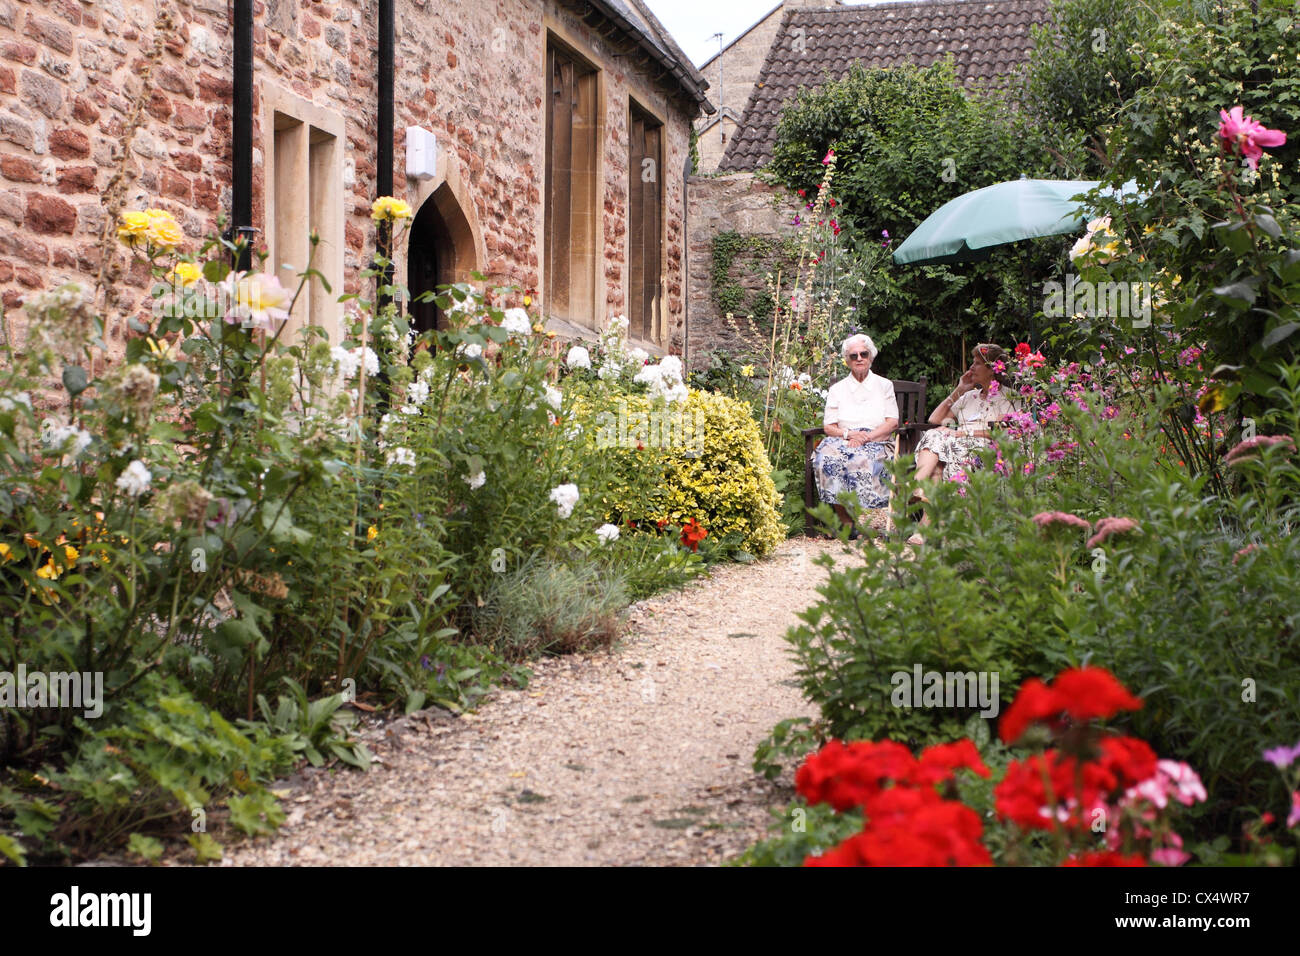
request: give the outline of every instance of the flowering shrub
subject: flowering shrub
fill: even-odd
[[[1075,866],[1180,864],[1189,858],[1172,826],[1176,806],[1193,806],[1207,796],[1195,772],[1184,763],[1159,759],[1142,740],[1103,732],[1096,723],[1142,705],[1111,674],[1097,667],[1063,671],[1049,687],[1036,678],[1026,683],[1002,719],[1002,739],[1015,741],[1029,728],[1049,747],[1022,759],[1008,755],[997,781],[971,738],[931,745],[916,755],[906,746],[893,740],[844,742],[834,739],[804,760],[794,778],[809,817],[818,805],[828,805],[843,822],[821,815],[803,837],[776,839],[750,852],[753,862],[791,859],[778,845],[783,842],[810,850],[802,862],[807,866],[975,866],[995,863]],[[986,831],[981,815],[989,805],[996,815]],[[986,743],[991,752],[1004,753],[999,747]]]
[[[575,420],[581,427],[587,455],[604,463],[610,479],[597,501],[605,520],[624,527],[669,525],[682,530],[682,543],[693,550],[705,539],[730,541],[733,547],[756,557],[768,554],[785,538],[779,512],[780,502],[749,406],[722,395],[690,389],[685,399],[672,405],[642,395],[618,393],[612,398],[585,397],[575,407]]]
[[[329,726],[265,728],[254,716],[329,713],[363,695],[383,705],[468,707],[500,678],[527,679],[504,661],[537,642],[470,640],[475,614],[513,573],[550,561],[575,563],[579,579],[599,560],[601,593],[571,589],[579,617],[595,607],[604,641],[632,577],[641,593],[690,576],[697,563],[621,545],[599,529],[608,478],[601,459],[575,441],[553,341],[525,312],[462,285],[440,290],[446,327],[419,342],[394,303],[400,290],[384,284],[385,257],[362,275],[364,293],[342,297],[350,306],[338,343],[310,325],[289,339],[285,323],[313,271],[305,262],[295,290],[256,270],[233,272],[225,259],[239,250],[213,238],[191,256],[173,219],[155,210],[123,218],[121,242],[159,278],[151,318],[131,318],[124,363],[97,377],[92,372],[106,324],[90,292],[71,285],[28,297],[29,345],[21,357],[9,352],[0,388],[0,603],[13,623],[0,640],[0,672],[80,670],[103,673],[104,740],[165,673],[184,716],[209,728],[208,712],[245,717],[235,737],[272,740],[266,759],[244,761],[246,800],[274,801],[260,784],[295,754],[313,752],[364,763],[342,734],[326,745]],[[88,794],[100,767],[87,725],[69,708],[0,708],[0,761],[19,788],[0,787],[0,815],[13,814],[32,849],[57,853],[73,819],[88,812],[87,842],[152,839],[125,829],[190,813],[178,790],[125,815]],[[126,780],[189,773],[186,756],[145,747]],[[383,251],[411,210],[395,200],[374,206]],[[52,377],[63,384],[63,408],[38,412],[30,396]],[[299,709],[263,703],[287,684],[302,696]],[[204,789],[209,800],[237,782],[227,774]],[[260,832],[277,815],[263,806],[249,826]],[[677,387],[661,372],[665,393]]]
[[[1128,719],[1133,731],[1162,753],[1178,754],[1198,768],[1209,796],[1197,813],[1198,836],[1236,829],[1239,808],[1283,800],[1278,781],[1250,756],[1271,744],[1278,726],[1300,727],[1296,700],[1272,689],[1295,686],[1291,601],[1283,598],[1300,586],[1300,545],[1293,534],[1300,471],[1286,441],[1257,442],[1234,455],[1244,494],[1227,502],[1203,498],[1205,480],[1160,463],[1159,433],[1147,417],[1085,413],[1072,402],[1047,426],[1022,439],[999,441],[1001,469],[990,452],[964,483],[938,487],[928,508],[934,523],[919,554],[906,554],[900,541],[862,549],[862,565],[831,572],[818,602],[791,633],[804,694],[821,709],[815,723],[782,725],[760,755],[763,768],[775,771],[782,754],[798,756],[823,739],[891,739],[917,747],[970,735],[971,708],[894,706],[891,674],[919,665],[926,671],[998,674],[1003,689],[1068,663],[1087,661],[1106,667],[1147,702]],[[1293,430],[1300,426],[1300,369],[1292,369],[1284,413]],[[1047,465],[1043,452],[1058,440],[1064,427],[1077,447],[1065,461]]]

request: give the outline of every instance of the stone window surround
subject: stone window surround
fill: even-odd
[[[559,19],[549,12],[543,15],[542,30],[544,41],[540,45],[535,65],[536,75],[541,76],[544,94],[549,82],[547,75],[548,53],[553,43],[584,60],[595,69],[596,83],[595,99],[596,133],[595,181],[597,206],[592,235],[594,283],[598,293],[593,296],[593,329],[563,319],[548,321],[548,327],[562,335],[591,336],[599,333],[608,323],[608,296],[598,292],[608,284],[602,267],[606,240],[604,218],[601,212],[606,187],[606,165],[605,154],[608,134],[607,115],[607,88],[606,71],[594,50]],[[539,300],[545,305],[548,301],[547,275],[544,267],[539,270]],[[539,231],[539,262],[545,264],[547,255],[545,225]],[[542,169],[550,159],[543,156]],[[541,121],[550,122],[544,112]],[[547,97],[543,95],[544,110]]]
[[[324,177],[326,184],[322,195],[313,202],[310,194],[302,199],[295,213],[302,239],[295,238],[298,253],[304,256],[311,250],[308,239],[309,223],[314,219],[319,225],[320,242],[315,250],[311,265],[330,280],[332,293],[325,293],[318,280],[313,279],[311,291],[318,299],[312,306],[310,316],[295,314],[286,333],[301,327],[312,317],[328,331],[330,344],[339,344],[344,338],[341,319],[344,311],[336,299],[343,293],[345,256],[344,228],[347,193],[344,187],[344,165],[348,144],[344,117],[340,113],[299,96],[272,80],[264,78],[259,83],[261,133],[264,162],[264,239],[270,252],[268,271],[278,275],[291,292],[296,288],[296,278],[287,275],[280,267],[284,260],[301,270],[305,265],[283,255],[277,247],[276,166],[276,114],[291,118],[308,129],[308,144],[302,155],[301,183],[310,184],[311,129],[333,137],[334,144]]]
[[[666,257],[668,230],[667,186],[663,169],[667,167],[668,135],[669,128],[664,111],[648,106],[645,100],[628,94],[625,114],[625,129],[631,130],[633,108],[656,121],[661,129],[660,162],[662,168],[656,171],[659,181],[659,213],[660,253],[658,283],[659,312],[660,332],[664,340],[668,338],[665,289]],[[640,347],[654,355],[664,356],[668,353],[662,342],[629,336],[629,347]],[[630,264],[632,235],[630,228],[626,234],[625,263],[628,267],[624,272],[625,302],[629,302],[632,293]],[[624,196],[625,203],[630,203],[630,196]],[[629,177],[635,172],[629,168]]]

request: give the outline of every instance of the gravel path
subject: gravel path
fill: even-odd
[[[500,690],[475,713],[458,719],[425,711],[376,730],[384,738],[371,747],[382,760],[368,772],[306,770],[287,783],[286,822],[277,837],[227,846],[223,865],[698,865],[725,862],[765,834],[770,809],[790,799],[789,781],[766,782],[750,766],[755,746],[780,719],[813,713],[798,691],[783,636],[798,611],[813,603],[826,572],[812,561],[819,552],[845,553],[835,541],[792,538],[761,563],[718,567],[707,579],[632,606],[625,635],[613,651],[541,660],[527,690]]]

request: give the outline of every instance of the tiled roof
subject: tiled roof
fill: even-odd
[[[595,13],[611,21],[639,44],[676,82],[701,110],[710,115],[717,110],[707,99],[704,91],[710,86],[669,33],[642,0],[564,0],[564,2],[585,16]]]
[[[723,172],[751,171],[771,160],[781,111],[801,87],[823,85],[828,72],[835,80],[845,75],[855,61],[872,68],[891,67],[910,63],[923,67],[952,54],[957,75],[966,87],[999,86],[1025,61],[1032,46],[1031,26],[1046,20],[1050,0],[923,0],[863,6],[848,6],[829,9],[795,9],[786,13],[746,107],[740,131],[732,138],[719,169]]]

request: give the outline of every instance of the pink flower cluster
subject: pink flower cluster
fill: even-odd
[[[1153,832],[1145,825],[1157,821],[1157,810],[1163,810],[1173,800],[1187,807],[1207,799],[1207,793],[1197,773],[1186,763],[1162,759],[1157,762],[1155,774],[1127,790],[1119,802],[1119,809],[1130,811],[1142,822],[1135,825],[1134,835],[1140,839],[1154,836]],[[1176,832],[1168,830],[1160,834],[1159,842],[1166,844],[1153,849],[1149,855],[1152,862],[1170,866],[1179,866],[1191,858],[1183,849],[1183,841]],[[1108,828],[1107,843],[1112,850],[1117,849],[1120,843],[1118,828]]]
[[[1086,532],[1092,531],[1090,521],[1071,513],[1056,511],[1041,512],[1033,516],[1031,520],[1045,530],[1057,525],[1067,528],[1079,528]]]
[[[1091,549],[1102,543],[1113,535],[1141,529],[1139,523],[1134,519],[1126,517],[1107,517],[1101,519],[1097,522],[1093,536],[1086,542],[1085,547]]]
[[[1279,446],[1291,453],[1295,451],[1295,444],[1292,438],[1287,435],[1271,436],[1265,435],[1258,435],[1252,438],[1244,440],[1236,445],[1227,453],[1226,460],[1228,464],[1236,464],[1247,461],[1257,460],[1259,456],[1255,453],[1263,449]]]
[[[1047,450],[1046,457],[1048,462],[1059,462],[1065,460],[1069,453],[1077,449],[1080,445],[1076,442],[1063,441],[1052,444]]]
[[[1085,546],[1088,550],[1102,543],[1113,535],[1141,529],[1139,523],[1134,519],[1126,517],[1106,517],[1099,520],[1094,528],[1088,520],[1068,512],[1052,511],[1035,514],[1031,520],[1045,531],[1058,527],[1068,530],[1072,528],[1079,529],[1086,533],[1090,531],[1094,532],[1087,541]]]

